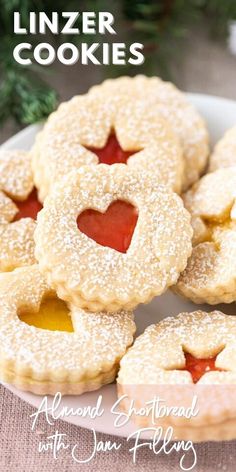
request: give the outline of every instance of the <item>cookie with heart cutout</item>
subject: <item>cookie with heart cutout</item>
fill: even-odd
[[[0,275],[0,376],[1,380],[15,386],[20,389],[42,395],[49,394],[54,394],[59,391],[63,394],[80,394],[87,391],[95,390],[114,380],[118,369],[120,359],[125,353],[128,346],[132,344],[135,327],[132,313],[124,310],[110,314],[99,312],[94,314],[75,307],[69,306],[57,297],[45,282],[36,265],[17,269],[13,272]]]
[[[103,92],[100,97],[87,95],[75,96],[69,101],[60,105],[57,111],[50,115],[43,129],[38,136],[32,150],[34,178],[39,190],[40,198],[42,202],[52,186],[58,179],[71,171],[84,165],[90,165],[123,163],[129,167],[148,170],[160,183],[167,184],[177,192],[181,190],[184,166],[182,151],[178,138],[169,126],[153,107],[146,107],[144,100],[133,100],[119,101],[112,103]]]
[[[131,100],[142,100],[147,111],[151,109],[155,115],[161,115],[171,126],[173,130],[179,138],[183,150],[184,164],[183,190],[189,188],[194,182],[198,180],[206,167],[209,153],[209,137],[206,125],[203,119],[198,112],[189,102],[186,95],[175,87],[172,83],[163,81],[158,77],[149,77],[142,75],[138,75],[134,77],[123,76],[115,79],[108,79],[98,85],[93,86],[89,91],[89,95],[97,97],[104,96],[115,108],[117,103],[126,103]]]
[[[230,128],[218,142],[215,147],[210,157],[209,162],[209,171],[212,172],[218,169],[227,167],[236,166],[236,125],[235,127]]]
[[[117,381],[118,393],[122,410],[129,413],[131,404],[133,408],[130,418],[140,427],[162,427],[163,436],[167,430],[172,433],[172,439],[176,438],[191,441],[227,440],[236,438],[236,406],[235,402],[236,388],[236,317],[226,315],[218,311],[208,313],[201,311],[196,311],[192,313],[182,313],[175,317],[168,317],[157,324],[149,326],[142,335],[137,338],[132,346],[121,360]]]
[[[151,179],[149,173],[140,173],[122,164],[116,164],[112,166],[102,165],[83,167],[69,174],[56,185],[45,201],[44,209],[40,212],[35,233],[36,255],[40,269],[50,284],[57,292],[59,297],[73,304],[96,312],[100,310],[114,311],[121,308],[132,309],[140,303],[148,302],[156,295],[163,293],[168,287],[176,282],[181,271],[185,268],[192,249],[191,241],[192,233],[189,214],[184,208],[181,198],[167,187],[159,184],[155,178]]]
[[[217,169],[215,172],[206,175],[187,192],[183,197],[185,206],[192,216],[192,225],[194,230],[193,241],[193,251],[185,270],[181,275],[176,286],[172,288],[176,293],[180,294],[196,303],[207,303],[211,304],[226,303],[230,303],[236,300],[236,208],[235,204],[236,194],[236,167]]]
[[[10,271],[18,267],[35,263],[34,252],[34,242],[33,235],[35,227],[35,220],[37,213],[42,207],[37,198],[37,192],[34,186],[31,164],[31,159],[29,154],[21,150],[7,151],[0,151],[0,271]]]

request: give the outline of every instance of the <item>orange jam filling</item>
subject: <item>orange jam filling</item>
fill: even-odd
[[[86,148],[96,154],[99,160],[99,163],[103,163],[108,165],[112,165],[116,163],[122,163],[126,164],[129,157],[137,152],[138,151],[131,150],[133,151],[126,151],[122,149],[116,137],[115,133],[112,132],[108,138],[106,145],[102,148],[88,147]]]
[[[135,227],[138,219],[138,213],[135,207],[131,204],[124,201],[117,200],[109,206],[105,213],[101,213],[95,210],[89,209],[84,211],[78,216],[77,223],[79,230],[95,241],[100,245],[109,247],[123,253],[126,253],[130,245]]]
[[[203,237],[198,242],[198,243],[205,242],[211,242],[215,243],[217,249],[218,247],[218,243],[216,240],[215,233],[220,232],[231,230],[235,228],[235,221],[231,219],[230,213],[229,209],[225,214],[220,217],[214,219],[213,217],[211,218],[201,217],[201,218],[204,223],[206,227],[206,231]]]
[[[191,375],[194,383],[197,383],[204,374],[210,371],[222,371],[222,369],[220,369],[215,366],[216,356],[214,357],[204,359],[200,359],[196,358],[189,353],[185,353],[186,364],[183,370],[187,370]]]
[[[41,304],[38,312],[34,313],[34,312],[23,310],[18,316],[20,320],[29,325],[34,326],[38,328],[43,329],[54,331],[61,331],[74,332],[73,328],[70,315],[69,314],[69,310],[65,302],[57,298],[46,298]]]
[[[26,200],[22,201],[17,201],[13,200],[18,209],[18,213],[16,215],[13,221],[17,221],[23,218],[29,217],[36,220],[38,212],[43,208],[42,204],[40,203],[38,199],[37,190],[34,188],[33,190],[27,198]]]

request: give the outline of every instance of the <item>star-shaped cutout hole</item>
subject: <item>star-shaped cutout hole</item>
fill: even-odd
[[[217,356],[212,357],[208,358],[197,358],[195,357],[191,354],[187,352],[184,352],[186,362],[184,367],[179,370],[184,370],[189,372],[190,373],[192,377],[193,383],[197,383],[204,374],[211,371],[223,371],[223,369],[217,368],[215,365],[216,360]]]
[[[122,149],[114,131],[112,130],[110,134],[104,147],[102,148],[91,147],[85,146],[87,149],[96,154],[99,160],[99,163],[107,164],[108,165],[112,165],[116,163],[122,163],[126,164],[129,157],[134,154],[140,151],[141,149],[136,150],[132,150],[126,151]]]
[[[27,198],[27,199],[23,201],[19,201],[13,200],[18,209],[18,213],[16,215],[13,221],[17,221],[23,218],[29,217],[36,220],[38,212],[43,208],[42,204],[39,202],[38,197],[37,190],[34,188],[33,190]]]

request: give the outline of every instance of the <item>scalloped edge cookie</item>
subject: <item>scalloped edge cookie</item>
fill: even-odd
[[[212,173],[207,174],[186,193],[183,197],[185,206],[191,215],[192,225],[194,230],[193,241],[193,252],[184,271],[181,275],[175,287],[171,287],[175,292],[191,300],[196,303],[207,303],[211,304],[226,303],[230,303],[236,300],[236,207],[235,203],[236,195],[236,165],[235,167],[219,169]]]
[[[180,273],[185,267],[192,250],[192,229],[188,212],[184,208],[181,198],[166,187],[160,185],[148,174],[136,172],[121,164],[110,166],[102,165],[84,167],[68,175],[57,184],[45,201],[44,208],[39,214],[35,234],[36,249],[35,254],[42,272],[61,298],[78,306],[94,311],[102,310],[113,311],[121,308],[132,309],[140,303],[148,303],[155,295],[159,295],[176,282]],[[137,210],[139,215],[130,246],[125,254],[119,252],[109,247],[102,246],[79,230],[77,224],[78,215],[87,209],[93,209],[103,213],[116,199],[130,202]]]
[[[146,109],[151,108],[169,122],[173,130],[179,138],[183,149],[185,167],[183,185],[183,190],[187,189],[197,180],[203,172],[207,164],[209,153],[209,136],[205,121],[194,107],[189,103],[186,95],[170,82],[166,82],[158,77],[148,77],[144,75],[137,75],[134,77],[123,76],[115,79],[108,79],[98,85],[93,86],[89,91],[89,95],[94,95],[97,97],[105,93],[110,99],[111,103],[115,103],[122,100],[142,98],[145,103]]]
[[[54,293],[45,282],[36,265],[28,267],[20,268],[8,274],[0,274],[0,283],[0,376],[3,381],[12,384],[18,388],[42,395],[49,394],[54,394],[59,391],[63,394],[80,394],[86,391],[96,390],[103,385],[113,381],[117,372],[120,359],[124,354],[128,346],[132,344],[135,327],[132,313],[125,311],[109,314],[100,312],[95,315],[75,307],[71,306],[70,311],[74,332],[52,331],[31,326],[20,320],[18,316],[22,310],[37,312],[41,302],[46,297],[55,297]]]
[[[16,204],[11,200],[20,201],[24,201],[32,191],[34,185],[31,164],[31,158],[28,152],[20,150],[12,150],[8,151],[2,150],[0,152],[0,271],[10,271],[18,267],[35,263],[34,250],[34,241],[33,236],[36,224],[34,220],[30,218],[23,218],[18,221],[13,221],[18,211]]]
[[[153,417],[150,411],[140,416],[133,413],[132,418],[138,426],[149,427],[162,426],[165,432],[169,426],[173,428],[174,438],[196,441],[219,440],[231,439],[236,437],[236,409],[235,405],[236,383],[236,318],[217,311],[207,313],[200,310],[192,313],[182,313],[175,317],[168,317],[157,324],[149,326],[142,335],[138,337],[122,359],[117,379],[118,395],[120,399],[122,409],[128,413],[131,400],[136,409],[145,408],[148,401],[158,398],[163,400],[159,405],[186,409],[191,406],[195,395],[197,399],[195,412],[188,418],[183,415],[175,415],[172,409],[169,414],[158,415],[158,409]],[[185,363],[184,350],[201,359],[216,355],[216,366],[223,371],[206,372],[197,383],[193,384],[191,374],[184,369]]]
[[[50,115],[43,129],[36,138],[36,142],[32,149],[32,163],[35,181],[39,190],[39,198],[43,201],[53,184],[67,173],[84,165],[99,165],[99,158],[91,148],[103,148],[112,132],[116,134],[120,146],[126,151],[134,151],[127,161],[127,166],[136,169],[147,170],[161,183],[167,184],[176,191],[180,192],[182,186],[184,167],[183,153],[178,138],[169,125],[152,107],[146,107],[145,102],[140,100],[132,100],[128,98],[112,104],[104,92],[100,97],[87,94],[76,96],[67,102],[61,104],[55,113]]]

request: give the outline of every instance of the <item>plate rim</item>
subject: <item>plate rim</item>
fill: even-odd
[[[188,98],[193,101],[193,105],[196,107],[195,100],[205,101],[220,102],[224,106],[230,106],[235,107],[235,114],[236,112],[236,100],[231,99],[220,96],[201,93],[189,92],[185,92]],[[18,132],[6,140],[0,147],[1,150],[13,148],[14,146],[14,141],[18,140],[25,139],[32,133],[35,135],[39,130],[43,122],[39,122],[28,126]],[[20,399],[37,409],[43,396],[31,394],[30,392],[26,392],[19,390],[13,386],[0,381],[0,383]],[[120,437],[127,438],[127,428],[115,429],[114,425],[107,424],[106,422],[101,421],[95,428],[96,432]],[[67,417],[60,419],[63,421],[86,429],[90,429],[94,426],[89,423],[89,419],[85,426],[78,421],[74,423],[73,418]],[[129,432],[139,429],[136,426],[131,424],[131,429]],[[150,439],[149,435],[144,434],[143,438]],[[98,396],[101,389],[94,392]],[[113,388],[112,384],[106,387]],[[79,395],[74,397],[79,398]]]

